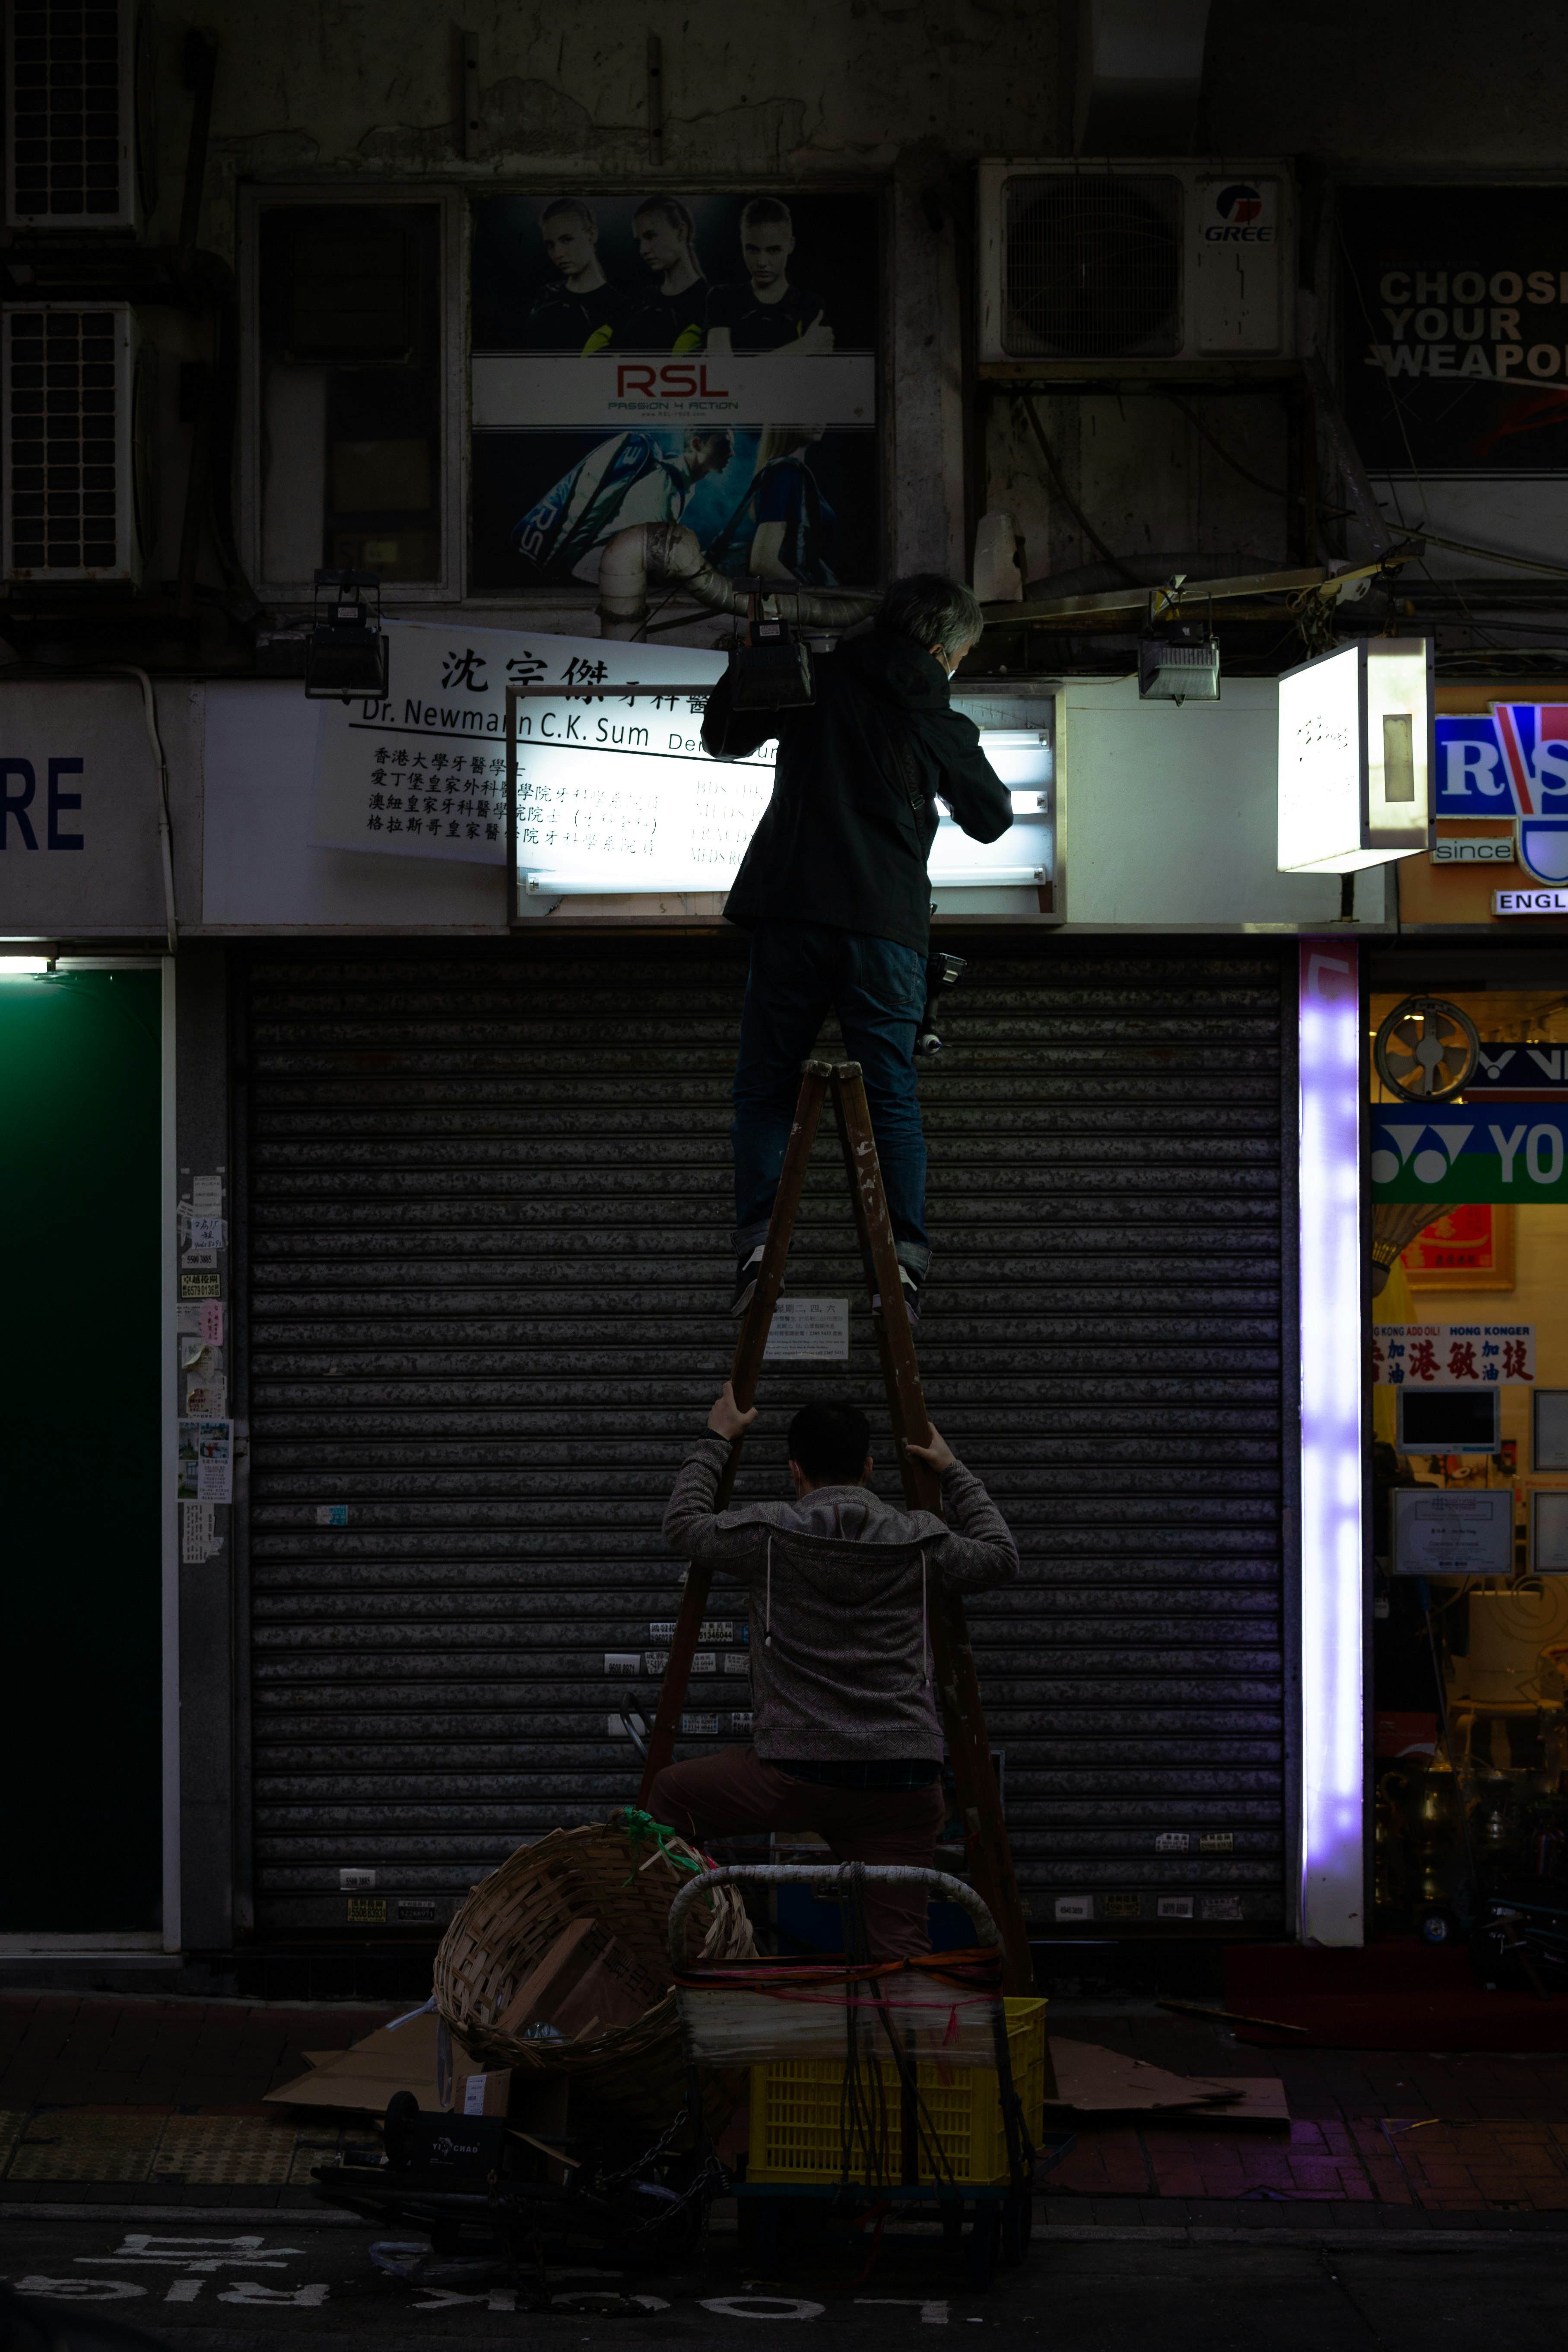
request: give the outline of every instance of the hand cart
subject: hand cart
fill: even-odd
[[[984,2291],[1001,2260],[1021,2265],[1029,2252],[1034,2184],[1075,2146],[1073,2134],[1043,2133],[1044,2002],[1003,2000],[1000,1939],[989,1908],[973,1888],[945,1873],[889,1865],[725,1865],[687,1881],[671,1904],[668,1937],[691,2085],[688,2109],[700,2114],[695,2071],[701,2065],[752,2062],[752,2102],[766,2097],[771,2080],[799,2100],[803,2075],[818,2077],[817,2107],[837,2118],[837,2164],[827,2164],[819,2111],[811,2179],[728,2178],[763,2266],[776,2265],[782,2230],[806,2207],[878,2220],[926,2208],[939,2219],[949,2247],[966,2246],[970,2286]],[[725,1884],[763,1887],[805,1885],[846,1906],[847,1966],[803,1969],[797,1961],[689,1965],[682,1951],[686,1913],[704,1891]],[[866,1958],[859,1909],[866,1887],[911,1885],[964,1907],[985,1950],[878,1969]],[[979,2116],[994,2079],[996,2103],[984,2143],[994,2152],[999,2122],[1002,2163],[978,2156],[979,2130],[963,2140],[967,2164],[944,2142],[943,2114],[962,2069],[968,2086],[958,2094],[963,2115]],[[1015,2052],[1031,2040],[1036,2044],[1034,2116],[1027,2116],[1016,2076]]]

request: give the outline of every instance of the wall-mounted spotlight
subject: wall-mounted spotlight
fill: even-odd
[[[306,641],[305,693],[310,698],[385,698],[389,685],[389,646],[381,625],[380,580],[378,572],[320,569],[315,574],[310,632]]]
[[[1178,574],[1151,594],[1148,621],[1139,641],[1139,693],[1142,699],[1166,699],[1179,705],[1187,699],[1217,700],[1220,697],[1219,649],[1212,630],[1212,609],[1202,622],[1182,618],[1181,593],[1186,575]]]
[[[730,654],[727,673],[732,709],[769,710],[811,706],[816,701],[811,649],[789,623],[762,617],[760,596],[753,593],[749,600],[749,617],[745,638],[737,640]]]

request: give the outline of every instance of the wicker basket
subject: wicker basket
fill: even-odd
[[[540,2080],[568,2077],[593,2101],[662,2130],[686,2100],[687,2077],[674,1987],[635,2024],[572,2042],[525,2039],[496,2028],[517,1987],[567,1925],[577,1917],[595,1917],[660,1981],[669,1982],[666,1938],[670,1901],[686,1876],[658,1846],[636,1843],[616,1818],[608,1823],[555,1832],[520,1850],[477,1886],[453,1918],[437,1956],[434,1973],[435,2003],[452,2034],[482,2065]],[[696,1924],[705,1930],[697,1957],[713,1960],[752,1957],[755,1948],[749,1921],[735,1889],[725,1886],[695,1905]],[[704,2069],[704,2103],[711,2130],[733,2110],[746,2085],[744,2070],[720,2077]],[[695,1849],[667,1834],[669,1851],[704,1867]]]

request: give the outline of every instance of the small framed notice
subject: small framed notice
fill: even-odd
[[[1532,1396],[1533,1420],[1532,1467],[1538,1471],[1568,1471],[1568,1391],[1558,1389],[1537,1390]]]
[[[1508,1575],[1512,1570],[1513,1502],[1511,1487],[1492,1490],[1416,1487],[1391,1489],[1393,1510],[1393,1573],[1404,1575]]]
[[[765,1361],[805,1360],[848,1360],[848,1301],[845,1298],[806,1298],[784,1297],[777,1302],[763,1357]]]
[[[1531,1565],[1535,1574],[1568,1574],[1568,1488],[1535,1488],[1531,1494]]]

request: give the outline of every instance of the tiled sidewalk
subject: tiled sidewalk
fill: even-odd
[[[400,2011],[385,2007],[311,2008],[56,1994],[0,1994],[0,2108],[26,2110],[37,2105],[232,2109],[255,2106],[271,2091],[307,2071],[306,2051],[344,2049]]]
[[[1045,2191],[1053,2220],[1266,2218],[1354,2216],[1404,2225],[1467,2216],[1491,2223],[1568,2214],[1568,2053],[1516,2056],[1265,2049],[1237,2045],[1204,2020],[1165,2014],[1054,2020],[1053,2031],[1121,2050],[1179,2072],[1282,2078],[1293,2117],[1288,2133],[1163,2124],[1081,2126],[1075,2152],[1050,2174]],[[306,2071],[306,2052],[344,2048],[397,2012],[384,2008],[314,2009],[192,2001],[0,1994],[0,2202],[61,2195],[64,2183],[132,2187],[159,2199],[261,2191],[259,2201],[306,2195],[309,2174],[343,2138],[363,2139],[366,2126],[263,2107],[264,2095]]]
[[[1154,2124],[1080,2130],[1078,2149],[1049,2177],[1048,2194],[1385,2205],[1432,2212],[1568,2212],[1568,2053],[1426,2053],[1264,2048],[1226,2042],[1204,2021],[1157,2015],[1062,2021],[1054,2030],[1113,2046],[1177,2071],[1279,2076],[1285,2083],[1292,2120],[1289,2137]]]
[[[1568,2212],[1568,2125],[1537,2122],[1409,2124],[1357,2117],[1335,2122],[1295,2120],[1286,2137],[1226,2136],[1221,2127],[1184,2131],[1170,2126],[1080,2128],[1078,2147],[1049,2177],[1047,2194],[1085,2196],[1390,2205],[1452,2214],[1482,2210]]]

